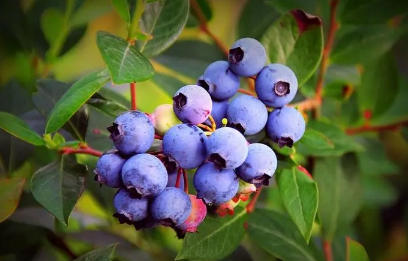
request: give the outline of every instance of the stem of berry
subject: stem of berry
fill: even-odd
[[[182,169],[183,174],[184,186],[184,190],[187,195],[188,193],[188,184],[187,171],[184,169]]]
[[[252,91],[240,88],[239,90],[238,88],[238,92],[249,95],[254,96],[256,95],[252,92]]]
[[[261,193],[262,187],[260,187],[254,194],[254,195],[249,203],[246,207],[247,212],[248,214],[254,211],[256,203]]]
[[[333,261],[333,259],[331,243],[330,241],[324,240],[323,243],[323,250],[325,257],[326,261]]]
[[[212,129],[212,128],[204,124],[197,124],[197,127],[199,127],[210,132],[214,131]]]
[[[161,140],[164,138],[162,136],[155,134],[154,139],[158,139]]]
[[[182,168],[178,168],[178,170],[176,182],[175,187],[180,188],[180,183],[181,177],[183,173],[183,169]]]
[[[209,30],[207,23],[207,20],[204,15],[197,1],[198,0],[190,0],[190,4],[192,8],[192,9],[196,15],[199,22],[200,30],[209,36],[223,53],[227,56],[228,56],[229,52],[229,50],[223,42]]]
[[[360,127],[346,129],[346,133],[349,135],[352,135],[367,132],[385,131],[390,130],[388,131],[393,131],[397,130],[402,126],[406,126],[408,125],[408,121],[401,121],[403,122],[398,122],[393,124],[387,125],[376,126],[364,125]]]
[[[64,147],[60,149],[60,151],[61,153],[66,155],[69,154],[85,154],[94,156],[98,157],[102,156],[103,153],[102,152],[91,148],[87,146],[83,146],[80,148],[75,149],[77,148]]]
[[[213,115],[209,115],[208,119],[210,120],[212,131],[215,131],[216,129],[216,124],[213,117],[211,116]]]
[[[130,84],[131,103],[131,108],[132,110],[136,110],[137,109],[136,96],[136,84],[137,83],[133,82],[131,83]]]

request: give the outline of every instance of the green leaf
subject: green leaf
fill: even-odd
[[[306,146],[317,150],[322,149],[330,149],[334,148],[334,146],[332,142],[328,139],[328,137],[321,132],[318,131],[310,128],[307,128],[303,136],[300,141],[301,142]]]
[[[127,108],[121,104],[117,103],[114,101],[107,99],[103,96],[97,93],[96,93],[87,101],[87,105],[88,104],[105,113],[114,117],[115,117],[122,113],[129,110]]]
[[[392,54],[388,53],[377,61],[364,65],[364,71],[362,77],[361,85],[357,90],[357,94],[361,111],[370,111],[372,115],[372,119],[386,112],[392,105],[398,94],[398,70]]]
[[[238,21],[238,37],[249,37],[254,38],[260,40],[264,33],[273,22],[279,17],[279,13],[276,11],[272,5],[268,5],[264,0],[250,0],[252,1],[247,1],[245,6],[243,7],[242,12]]]
[[[62,223],[67,226],[69,217],[77,201],[84,189],[84,182],[87,171],[87,167],[79,164],[76,161],[75,155],[71,154],[72,155],[63,155],[55,161],[41,168],[34,173],[31,179],[30,185],[32,193],[35,199],[60,221]]]
[[[275,21],[266,31],[261,40],[268,54],[270,63],[281,63],[286,65],[294,71],[298,80],[299,86],[302,86],[313,74],[317,68],[321,58],[323,49],[323,38],[322,23],[319,17],[308,14],[301,10],[294,10],[289,13],[285,14]]]
[[[60,10],[53,8],[44,11],[41,17],[41,26],[46,39],[50,45],[52,45],[61,33],[64,27],[64,15]]]
[[[339,158],[329,157],[327,158],[319,158],[316,160],[314,172],[314,178],[318,186],[319,192],[319,206],[318,211],[324,237],[327,241],[333,239],[337,231],[345,227],[354,220],[361,206],[363,189],[358,174],[351,171],[344,172]]]
[[[382,207],[388,207],[395,203],[398,198],[398,193],[395,187],[387,180],[382,177],[363,176],[364,198],[364,206],[375,208]],[[379,166],[381,164],[375,164]]]
[[[11,134],[16,137],[29,143],[38,146],[46,145],[43,139],[22,120],[19,118],[11,114],[4,112],[0,112],[0,128]]]
[[[318,202],[318,191],[316,183],[305,174],[297,168],[290,169],[285,169],[277,173],[276,179],[280,194],[286,209],[290,215],[292,219],[307,242],[309,242],[312,230],[313,223],[317,212]]]
[[[187,234],[183,242],[182,248],[175,260],[219,260],[233,252],[238,246],[243,238],[245,233],[244,224],[246,217],[246,209],[239,207],[235,208],[235,215],[221,218],[217,218],[207,217],[204,221],[198,228],[198,233],[191,233]]]
[[[249,237],[258,245],[275,256],[283,260],[296,260],[313,261],[317,260],[312,251],[307,244],[300,232],[291,219],[278,212],[264,209],[258,209],[249,215],[248,230]]]
[[[349,261],[369,261],[369,258],[363,246],[359,243],[349,238],[347,238],[346,241],[346,248],[347,256],[346,260]]]
[[[323,90],[323,96],[333,98],[339,101],[345,101],[350,97],[348,92],[352,91],[353,88],[360,85],[361,79],[360,73],[358,71],[357,66],[345,65],[331,64],[328,68],[326,72],[325,79],[325,87]],[[313,89],[313,94],[314,96],[315,89]]]
[[[405,141],[408,142],[408,127],[403,127],[401,130],[401,134]]]
[[[185,85],[185,84],[176,78],[173,77],[168,75],[157,73],[156,73],[154,77],[152,79],[154,83],[155,83],[169,95],[172,97],[176,91],[180,88]]]
[[[95,149],[99,150],[104,151],[108,150],[112,148],[112,143],[109,137],[110,133],[106,129],[106,127],[111,125],[116,118],[108,114],[102,112],[94,107],[89,108],[90,117],[89,126],[87,132],[86,140],[85,140],[88,145]]]
[[[153,36],[153,39],[146,41],[138,41],[137,46],[141,53],[143,53],[146,57],[150,57],[159,54],[173,44],[181,33],[187,21],[189,10],[189,0],[164,0],[162,1],[148,4],[143,14],[140,22],[140,26],[142,31]]]
[[[55,105],[61,98],[71,87],[69,84],[61,82],[51,79],[41,79],[36,81],[37,92],[32,95],[32,99],[36,107],[40,114],[47,118],[50,113]],[[84,141],[88,125],[88,111],[86,107],[82,106],[62,127],[69,132],[76,139]]]
[[[10,215],[14,213],[19,203],[20,199],[25,183],[25,179],[19,178],[13,178],[9,179],[0,179],[0,206],[1,204],[0,213],[0,223],[7,219]]]
[[[72,27],[76,27],[85,25],[103,15],[111,11],[112,10],[112,6],[110,2],[109,1],[91,0],[87,0],[72,16],[71,20],[70,21],[70,26]]]
[[[306,156],[308,155],[319,156],[338,156],[342,155],[347,152],[356,151],[361,151],[365,149],[355,141],[354,142],[353,138],[345,134],[345,132],[336,125],[328,121],[318,120],[320,121],[309,121],[307,124],[307,129],[312,129],[320,132],[324,134],[332,144],[333,144],[334,148],[318,149],[318,150],[305,145],[302,141],[296,144],[296,148],[297,152]]]
[[[117,244],[112,244],[108,246],[103,248],[99,248],[91,251],[75,259],[74,261],[112,261],[114,257],[115,247],[116,249]]]
[[[207,22],[211,20],[213,16],[212,9],[211,11],[211,6],[209,4],[208,0],[197,0],[197,2],[203,14],[206,19]],[[190,8],[191,13],[195,16],[197,16],[196,15],[192,8]]]
[[[377,24],[385,22],[389,19],[396,15],[404,13],[408,7],[408,3],[404,1],[392,0],[356,0],[352,1],[347,1],[339,17],[341,23],[348,24],[372,24],[377,23]]]
[[[124,21],[128,23],[130,22],[130,18],[129,5],[127,0],[111,0],[111,2],[117,12]]]
[[[114,84],[121,84],[144,81],[151,78],[154,73],[154,68],[148,59],[141,54],[134,46],[123,39],[107,32],[99,31],[97,34],[97,44],[103,58],[108,68]]]
[[[106,83],[108,82],[109,78],[108,74],[105,70],[92,73],[82,78],[72,85],[70,89],[66,92],[56,104],[50,113],[47,118],[47,123],[45,131],[46,133],[50,133],[56,131],[63,126],[88,99]]]
[[[335,45],[331,54],[331,59],[334,63],[343,64],[359,64],[377,59],[379,58],[389,51],[399,38],[405,31],[405,29],[397,28],[391,28],[386,25],[375,25],[373,26],[366,26],[358,27],[344,34]]]

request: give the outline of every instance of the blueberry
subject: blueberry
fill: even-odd
[[[230,169],[223,169],[211,162],[207,162],[199,167],[194,175],[194,187],[197,193],[197,198],[203,199],[205,203],[210,204],[220,204],[228,201],[232,199],[236,194],[238,190],[239,184],[239,180],[234,170]]]
[[[258,96],[258,98],[268,106],[275,108],[283,107],[285,105],[291,102],[294,98],[297,92],[298,86],[298,82],[296,76],[292,70],[288,67],[282,64],[272,63],[274,64],[269,64],[263,68],[261,72],[258,75],[255,84],[255,90]]]
[[[247,156],[248,152],[248,147],[247,142],[245,138],[240,132],[235,129],[228,127],[223,127],[216,130],[212,133],[208,139],[209,143],[209,160],[213,162],[222,168],[233,169],[239,167],[245,160]]]
[[[144,197],[157,195],[166,187],[168,179],[168,174],[166,169],[162,162],[157,158],[149,154],[138,154],[128,159],[123,166],[122,171],[122,178],[124,186],[133,192],[135,196]]]
[[[197,82],[197,86],[198,85],[202,87],[209,92],[210,96],[214,99],[219,100],[225,100],[230,98],[235,95],[238,89],[240,84],[240,80],[238,76],[233,73],[229,68],[228,62],[224,61],[215,61],[208,66],[202,75]]]
[[[239,76],[246,77],[252,76],[258,74],[264,66],[267,60],[267,55],[265,49],[261,43],[255,39],[251,38],[241,38],[235,42],[229,52],[228,60],[230,68],[233,72]]]
[[[211,115],[213,118],[216,124],[216,127],[219,128],[223,126],[222,121],[223,118],[227,118],[227,112],[229,104],[228,100],[222,101],[214,101],[213,99],[212,106],[212,110]],[[211,124],[208,118],[204,123],[210,126]]]
[[[265,126],[267,121],[268,115],[267,109],[263,103],[258,99],[252,96],[246,95],[240,95],[232,100],[228,108],[227,115],[228,122],[228,126],[236,129],[245,135],[252,135],[257,133],[261,131]]]
[[[118,190],[114,197],[113,201],[116,212],[114,215],[119,221],[121,224],[126,223],[130,224],[132,222],[138,221],[142,220],[146,218],[148,214],[148,198],[141,198],[139,199],[131,197],[126,189],[123,188]]]
[[[169,172],[168,177],[168,181],[166,186],[169,187],[176,187],[176,183],[178,174],[178,169],[176,168],[173,170],[175,171]],[[184,190],[184,180],[182,176],[180,178],[179,184],[179,188],[182,190]]]
[[[297,110],[291,107],[284,107],[279,109],[274,109],[269,115],[266,127],[266,133],[269,138],[275,142],[282,148],[283,146],[292,147],[294,143],[301,139],[305,131],[305,121],[301,113]]]
[[[197,231],[197,227],[202,223],[205,218],[207,214],[207,208],[203,201],[204,200],[199,199],[194,195],[189,195],[192,205],[192,209],[190,214],[188,218],[180,225],[174,228],[177,234],[178,238],[184,238],[185,235],[188,231],[188,233],[192,233]]]
[[[189,196],[182,190],[178,188],[172,187],[167,187],[158,195],[154,198],[151,204],[150,209],[151,214],[153,218],[159,221],[162,225],[172,227],[180,225],[188,218],[191,212],[192,206]]]
[[[277,167],[277,159],[276,155],[273,150],[269,147],[263,144],[259,143],[253,143],[248,146],[248,155],[245,161],[236,171],[238,176],[244,181],[253,184],[257,187],[259,187],[263,184],[264,185],[269,185],[269,180],[274,174]]]
[[[163,151],[165,155],[169,157],[177,163],[178,167],[189,169],[195,168],[202,164],[207,158],[208,152],[207,144],[208,140],[205,134],[201,129],[194,125],[190,124],[179,124],[174,126],[167,131],[163,137]]]
[[[101,184],[114,188],[118,188],[122,186],[121,172],[123,164],[125,163],[125,159],[119,155],[117,150],[109,150],[102,155],[98,160],[96,164],[96,168],[94,170],[95,175],[96,173],[95,179]]]
[[[152,116],[154,119],[153,123],[157,134],[160,135],[164,135],[164,134],[168,129],[177,124],[180,124],[181,122],[174,113],[172,104],[160,104],[155,110],[152,114]]]
[[[146,152],[151,146],[153,144],[155,131],[153,125],[151,121],[145,113],[138,111],[130,111],[123,113],[116,118],[112,126],[107,128],[110,133],[110,137],[113,141],[115,146],[121,154],[128,156],[140,153]]]
[[[212,101],[210,96],[208,92],[201,87],[197,85],[188,85],[179,89],[175,94],[173,98],[173,110],[176,115],[182,122],[194,124],[199,124],[203,122],[207,119],[211,112],[212,105]]]

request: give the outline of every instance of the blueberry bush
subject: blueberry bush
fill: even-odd
[[[392,0],[21,0],[0,2],[0,260],[212,260],[355,261],[374,260],[395,261],[408,259],[408,181],[405,170],[408,165],[408,49],[408,2]]]

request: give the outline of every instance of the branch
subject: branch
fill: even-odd
[[[323,249],[325,257],[325,260],[328,261],[333,261],[333,257],[331,243],[332,242],[324,240],[323,243]]]
[[[387,125],[372,126],[368,125],[364,125],[360,127],[346,129],[346,134],[351,135],[359,134],[360,133],[368,132],[387,131],[387,130],[394,131],[400,129],[401,126],[405,126],[408,125],[408,121],[401,121],[403,122],[398,122],[393,124]]]
[[[103,153],[101,151],[95,150],[87,146],[83,146],[79,148],[64,147],[60,149],[60,152],[63,154],[85,154],[94,156],[98,157],[102,156]]]
[[[228,56],[229,52],[229,48],[216,36],[210,31],[207,24],[207,20],[204,15],[197,1],[198,0],[190,0],[190,4],[199,22],[199,24],[201,31],[207,34],[214,42],[223,53],[227,56]]]
[[[294,107],[298,109],[300,111],[306,111],[311,110],[320,106],[322,101],[320,100],[322,99],[311,98],[294,104],[289,104],[288,106],[290,107]]]
[[[136,84],[137,83],[133,82],[131,83],[130,84],[131,103],[131,108],[132,110],[136,110],[137,109],[136,96]]]
[[[252,92],[252,91],[240,88],[239,90],[238,88],[238,92],[249,95],[254,96],[256,95]]]
[[[261,193],[262,189],[262,187],[260,187],[255,193],[253,197],[249,203],[246,207],[247,213],[250,213],[254,211],[255,210],[255,206],[258,199]]]

